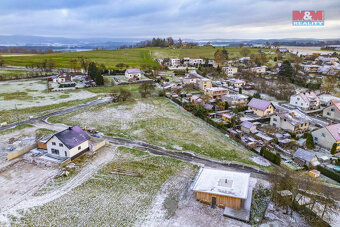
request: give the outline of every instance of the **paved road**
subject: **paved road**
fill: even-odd
[[[61,110],[47,114],[34,118],[27,120],[14,123],[4,126],[0,127],[0,131],[6,130],[7,129],[12,128],[19,125],[26,124],[34,124],[34,122],[46,119],[52,116],[60,115],[62,114],[71,112],[82,108],[90,106],[99,104],[100,103],[108,102],[110,99],[111,98],[108,97],[104,98],[92,101],[86,104],[84,104]]]

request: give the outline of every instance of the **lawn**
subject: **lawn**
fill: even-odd
[[[185,183],[177,181],[173,187],[178,187],[182,190],[190,184],[192,178],[195,174],[197,170],[192,164],[186,163],[170,158],[157,156],[153,156],[143,152],[122,148],[117,151],[115,159],[111,162],[103,167],[93,176],[87,181],[81,185],[75,188],[69,193],[40,207],[32,208],[25,212],[18,212],[23,215],[19,217],[12,217],[11,224],[15,225],[36,226],[129,226],[142,222],[150,210],[153,202],[163,185],[170,180],[177,177],[183,178],[183,174],[187,176]],[[110,173],[114,168],[118,168],[143,174],[143,178]],[[171,196],[171,188],[167,189],[166,196]]]
[[[158,64],[152,60],[147,49],[135,48],[137,49],[104,50],[83,51],[79,52],[69,52],[48,54],[27,56],[16,56],[3,58],[6,65],[24,66],[28,65],[32,63],[36,63],[40,62],[45,59],[52,59],[56,62],[56,67],[61,67],[66,68],[70,67],[70,60],[75,59],[79,57],[86,57],[99,64],[105,64],[106,67],[111,68],[115,68],[116,64],[121,63],[127,64],[130,67],[140,67],[142,64],[155,66]]]
[[[122,137],[134,140],[139,140],[171,149],[187,151],[194,153],[198,155],[226,161],[243,163],[260,167],[250,160],[254,154],[225,136],[216,129],[200,119],[195,117],[191,114],[169,100],[165,98],[150,98],[146,99],[142,99],[131,102],[105,104],[101,104],[65,114],[61,116],[56,116],[49,119],[50,122],[64,123],[70,125],[76,125],[92,127],[108,135]]]
[[[0,69],[0,81],[16,79],[22,79],[36,77],[41,76],[40,74],[42,73],[38,72],[35,72],[23,70],[10,70]],[[43,73],[42,77],[43,76],[48,75],[51,75],[51,73]]]
[[[70,67],[70,60],[80,57],[86,57],[99,64],[105,64],[107,68],[116,68],[116,64],[121,63],[127,64],[130,67],[140,67],[143,65],[157,66],[159,64],[152,60],[156,58],[178,57],[181,58],[185,57],[198,58],[202,57],[207,58],[213,58],[215,51],[224,47],[194,47],[190,48],[183,47],[178,49],[164,48],[139,48],[129,49],[107,50],[99,50],[76,52],[69,52],[38,55],[24,56],[8,56],[4,59],[6,65],[25,66],[34,63],[38,63],[45,59],[52,59],[56,62],[56,67],[61,67],[66,68]],[[225,47],[225,48],[229,53],[229,58],[237,58],[241,57],[239,47]],[[251,53],[256,53],[259,49],[250,47]]]

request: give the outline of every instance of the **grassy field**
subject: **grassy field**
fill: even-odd
[[[183,188],[189,184],[191,179],[195,174],[197,170],[193,165],[166,157],[152,156],[147,153],[124,148],[122,148],[117,151],[115,160],[106,165],[87,181],[81,185],[75,188],[69,193],[60,198],[46,204],[40,207],[33,208],[27,211],[20,217],[12,217],[12,225],[38,226],[131,226],[142,219],[149,210],[152,203],[163,184],[177,176],[187,175],[187,179],[186,184],[179,185]],[[115,174],[111,174],[113,167],[144,174],[142,178]]]
[[[22,79],[36,77],[40,76],[40,72],[38,75],[38,72],[34,72],[23,70],[10,70],[0,69],[0,81],[9,80],[18,79]],[[49,74],[45,73],[47,74],[45,75],[50,75],[50,72]]]
[[[144,64],[154,66],[158,65],[152,58],[158,58],[177,57],[181,58],[186,57],[197,58],[201,57],[212,58],[217,49],[222,49],[222,47],[195,47],[191,48],[182,48],[178,49],[160,48],[140,48],[130,49],[108,50],[99,50],[76,52],[71,52],[50,54],[26,56],[8,56],[4,58],[6,65],[25,66],[32,63],[40,62],[44,59],[52,59],[56,62],[56,67],[61,67],[66,68],[70,67],[69,60],[81,57],[86,57],[100,64],[105,64],[109,68],[116,68],[116,64],[121,63],[127,64],[130,67],[139,67]],[[237,58],[241,57],[239,52],[241,48],[237,47],[224,47],[229,53],[229,58]],[[253,48],[249,48],[252,53],[256,53],[259,49]]]
[[[201,156],[209,157],[220,160],[243,163],[260,167],[250,160],[254,154],[237,144],[232,140],[226,137],[215,128],[209,125],[205,122],[195,117],[190,113],[165,98],[151,98],[122,103],[101,104],[59,116],[56,116],[49,119],[50,122],[64,123],[70,125],[76,125],[92,127],[108,135],[122,137],[134,140],[140,140],[171,149],[189,151]]]
[[[16,56],[10,57],[10,56],[3,58],[6,65],[25,66],[32,63],[36,63],[40,62],[44,59],[52,59],[56,62],[56,67],[61,67],[66,68],[70,67],[70,60],[75,59],[79,57],[86,57],[99,64],[104,64],[110,68],[115,68],[115,64],[122,63],[129,65],[129,67],[138,67],[143,64],[156,66],[158,64],[152,60],[147,49],[124,49],[122,50],[98,50],[77,52],[73,52],[59,53],[39,55],[25,56]]]

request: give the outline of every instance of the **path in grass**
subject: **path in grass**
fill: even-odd
[[[193,152],[197,155],[213,158],[222,161],[233,161],[258,166],[250,159],[254,154],[225,136],[216,129],[200,119],[195,117],[190,113],[165,98],[149,98],[131,102],[113,104],[102,104],[84,109],[80,111],[75,111],[61,116],[51,117],[48,121],[64,123],[68,125],[79,125],[82,127],[93,127],[107,135],[121,137],[133,140],[138,140],[165,147],[169,149]]]
[[[12,217],[10,224],[46,226],[44,225],[61,226],[131,226],[150,209],[150,205],[165,182],[169,179],[180,174],[184,168],[195,168],[191,165],[174,159],[164,157],[152,156],[147,153],[124,148],[119,150],[115,151],[115,159],[104,166],[96,173],[88,178],[81,184],[77,183],[77,187],[73,187],[72,179],[67,185],[72,184],[72,190],[66,190],[67,194],[63,193],[63,196],[51,201],[48,196],[50,193],[44,196],[43,202],[50,201],[47,203],[40,204],[41,199],[32,200],[34,205],[43,205],[27,211],[22,217]],[[144,178],[113,174],[111,173],[113,168],[119,168],[143,174]],[[74,182],[83,177],[79,174],[74,177]],[[82,169],[83,174],[90,175],[86,173],[92,169]],[[196,173],[192,170],[192,176]],[[56,191],[57,194],[63,190]]]

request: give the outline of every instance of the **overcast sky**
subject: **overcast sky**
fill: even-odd
[[[340,0],[226,0],[0,0],[0,35],[25,35],[54,36],[74,38],[103,37],[165,37],[169,36],[194,39],[219,38],[267,39],[272,38],[340,38]],[[325,27],[292,27],[292,10],[307,10],[325,10]]]

